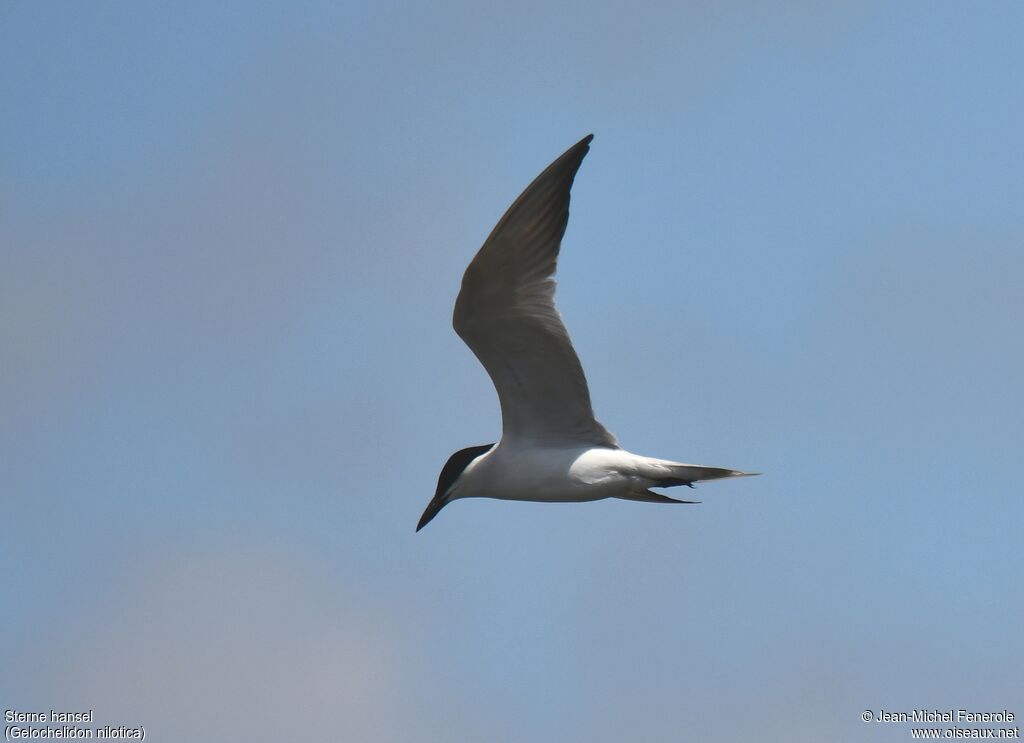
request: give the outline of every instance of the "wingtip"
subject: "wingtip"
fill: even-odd
[[[593,134],[589,134],[567,149],[549,168],[571,162],[574,166],[573,175],[575,175],[575,168],[579,168],[579,164],[589,151],[591,142],[594,136]]]

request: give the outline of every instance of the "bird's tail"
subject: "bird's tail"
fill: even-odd
[[[738,477],[756,476],[762,473],[750,473],[724,468],[676,463],[665,463],[664,468],[670,471],[667,477],[656,478],[656,487],[671,487],[679,485],[691,485],[696,482]]]
[[[739,477],[755,476],[762,473],[750,473],[723,468],[679,463],[662,460],[650,460],[649,467],[641,471],[642,475],[650,479],[649,487],[663,487],[688,486],[692,488],[696,482]],[[699,501],[677,499],[645,489],[622,497],[626,499],[647,502],[672,503],[699,503]]]

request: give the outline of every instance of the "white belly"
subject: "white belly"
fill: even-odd
[[[535,449],[500,443],[495,449],[471,464],[464,473],[454,497],[485,497],[512,500],[555,502],[581,502],[621,496],[644,487],[636,470],[637,460],[645,459],[624,451],[599,448]]]

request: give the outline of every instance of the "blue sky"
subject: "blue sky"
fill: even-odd
[[[863,709],[1023,709],[1020,463],[1023,429],[1024,109],[1020,4],[521,3],[499,7],[446,3],[6,4],[0,11],[0,456],[2,603],[0,705],[23,710],[93,708],[103,724],[144,724],[155,740],[905,741],[909,726],[860,723]],[[763,478],[701,486],[702,506],[681,509],[615,501],[570,506],[461,500],[418,535],[413,530],[447,455],[461,447],[495,440],[501,425],[491,382],[449,326],[462,271],[503,210],[547,163],[589,131],[596,136],[575,185],[557,299],[587,372],[597,415],[633,452],[764,472]]]

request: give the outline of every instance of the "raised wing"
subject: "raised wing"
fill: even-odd
[[[567,225],[571,184],[593,138],[590,134],[559,157],[532,182],[505,213],[466,270],[454,310],[453,327],[487,369],[499,396],[503,422],[503,438],[526,439],[555,445],[575,443],[615,447],[616,439],[594,418],[585,376],[562,320],[554,304],[556,266],[561,240]]]

